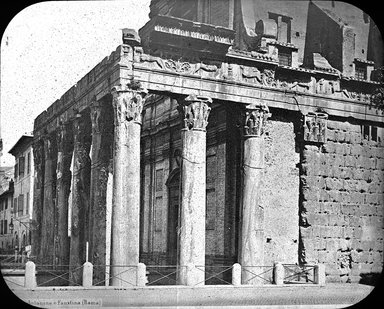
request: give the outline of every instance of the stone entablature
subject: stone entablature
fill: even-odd
[[[369,105],[371,94],[382,84],[372,81],[361,81],[344,77],[332,72],[323,72],[302,68],[295,68],[284,66],[278,66],[276,60],[265,55],[229,50],[225,61],[203,61],[198,59],[168,58],[145,54],[140,46],[120,45],[111,55],[107,57],[40,115],[35,119],[35,132],[45,127],[51,132],[58,126],[60,121],[66,121],[73,116],[73,109],[80,111],[88,107],[94,98],[100,99],[110,93],[112,86],[127,83],[132,76],[150,91],[183,94],[191,91],[200,92],[215,99],[223,99],[247,104],[251,104],[254,97],[262,99],[271,107],[275,107],[296,110],[313,111],[315,107],[320,107],[325,109],[327,113],[339,116],[376,121],[380,122],[383,118],[382,112]]]

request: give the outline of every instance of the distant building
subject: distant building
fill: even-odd
[[[11,221],[13,225],[14,247],[18,249],[20,253],[24,251],[30,251],[31,237],[31,225],[33,201],[34,164],[33,162],[32,145],[33,135],[22,135],[21,137],[11,149],[9,153],[15,157],[14,178],[14,184],[13,205]]]
[[[11,222],[11,217],[13,198],[14,184],[12,178],[13,171],[13,167],[1,167],[0,174],[0,237],[0,250],[1,254],[13,253],[14,243],[13,234],[9,226]]]

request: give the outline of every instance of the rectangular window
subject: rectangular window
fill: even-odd
[[[14,214],[16,215],[18,211],[18,199],[16,198],[14,198],[13,209],[13,214]]]
[[[18,198],[18,216],[19,216],[23,215],[24,207],[24,195],[22,194],[20,194]]]
[[[3,220],[1,220],[0,223],[0,234],[3,235]]]
[[[163,203],[162,197],[157,197],[155,201],[155,206],[154,204],[155,210],[154,208],[155,224],[155,232],[161,232],[164,225],[164,221],[162,208],[163,208],[162,201]]]
[[[26,214],[29,214],[29,207],[30,203],[29,199],[30,195],[29,192],[27,192],[26,197],[26,204],[25,202],[26,206]]]
[[[4,234],[8,234],[8,224],[7,220],[4,220],[4,232],[3,230]]]
[[[156,192],[162,191],[163,189],[163,169],[158,169],[160,170],[156,170],[155,181],[155,188]]]
[[[7,210],[8,206],[8,199],[7,197],[4,201],[4,210]]]
[[[356,63],[355,68],[355,76],[357,79],[366,80],[367,76],[367,69],[365,65],[359,64]]]
[[[24,176],[25,162],[25,157],[20,157],[19,160],[19,176],[22,177]]]
[[[374,126],[372,126],[371,129],[371,139],[372,141],[376,141],[377,143],[378,139],[378,128]]]
[[[19,172],[18,167],[19,169],[19,166],[17,162],[17,160],[14,168],[14,178],[17,179]]]
[[[291,66],[292,60],[292,55],[290,51],[287,51],[279,49],[278,53],[279,59],[279,65],[290,66]]]
[[[3,202],[1,199],[0,204],[0,211],[3,211]]]
[[[30,174],[31,164],[31,154],[32,153],[28,152],[27,157],[27,174]]]

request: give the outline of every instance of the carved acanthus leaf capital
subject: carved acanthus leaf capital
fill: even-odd
[[[246,106],[245,110],[244,135],[246,137],[259,137],[263,135],[265,130],[265,126],[267,122],[267,120],[271,115],[267,106],[265,105],[256,105],[253,104]]]
[[[114,110],[115,120],[115,126],[118,126],[128,122],[132,121],[136,123],[141,124],[144,99],[147,93],[146,89],[142,88],[140,83],[132,81],[129,85],[121,85],[113,87],[111,93],[113,97],[113,101],[112,102]]]
[[[211,108],[212,99],[208,97],[202,96],[191,95],[179,102],[179,111],[184,121],[183,126],[183,130],[196,130],[205,131],[208,123],[208,119]]]

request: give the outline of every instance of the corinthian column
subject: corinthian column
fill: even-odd
[[[81,284],[81,277],[82,271],[81,267],[85,261],[85,257],[87,224],[86,216],[88,215],[89,203],[90,177],[90,160],[89,156],[90,146],[90,139],[86,121],[84,116],[77,114],[73,122],[74,147],[73,156],[73,168],[72,201],[71,228],[70,253],[70,276],[69,276],[71,284]]]
[[[205,271],[205,226],[206,192],[206,128],[210,111],[211,99],[207,97],[191,95],[181,102],[179,110],[183,119],[183,127],[181,132],[182,146],[181,189],[181,226],[179,244],[180,242],[180,283],[184,285],[204,285]]]
[[[136,285],[136,267],[139,262],[139,234],[140,192],[140,140],[143,100],[146,92],[138,83],[125,86],[117,86],[112,89],[115,127],[114,136],[113,190],[112,213],[111,284],[114,286],[129,286]]]
[[[35,172],[34,177],[34,188],[33,203],[32,226],[32,241],[31,248],[33,256],[38,256],[40,261],[40,253],[42,230],[43,207],[44,193],[44,173],[45,167],[44,148],[44,144],[41,138],[38,138],[33,141],[33,147],[34,169]]]
[[[70,244],[68,234],[68,200],[71,188],[71,173],[70,168],[73,148],[72,131],[68,122],[64,124],[61,124],[57,130],[57,163],[56,174],[57,178],[56,193],[56,207],[57,219],[55,223],[56,225],[56,241],[55,252],[58,265],[69,265]]]
[[[260,195],[260,185],[262,180],[264,167],[264,139],[263,135],[267,118],[270,116],[267,106],[250,105],[246,107],[245,114],[243,162],[243,187],[242,210],[241,246],[240,263],[243,269],[242,276],[242,284],[258,284],[262,283],[262,279],[257,275],[262,272],[262,268],[252,266],[264,266],[264,212],[259,203]]]
[[[41,232],[41,239],[40,254],[41,262],[45,264],[56,264],[54,257],[54,246],[55,228],[54,224],[55,220],[55,185],[56,177],[54,177],[55,173],[55,162],[54,158],[56,155],[55,143],[53,135],[46,134],[44,138],[44,156],[45,160],[44,173],[44,189],[43,210]]]
[[[104,101],[95,101],[90,105],[92,126],[91,175],[90,204],[89,243],[89,253],[90,260],[94,266],[93,277],[94,285],[105,285],[106,246],[106,230],[107,210],[106,212],[108,178],[110,171],[111,148],[113,143],[113,110],[110,102]]]

